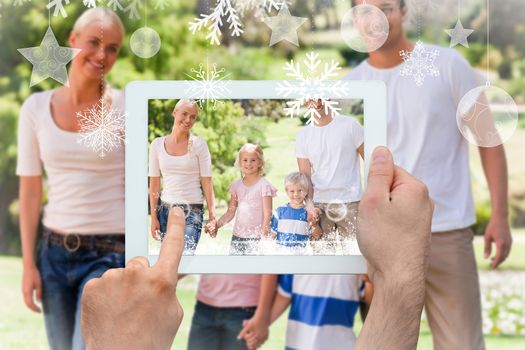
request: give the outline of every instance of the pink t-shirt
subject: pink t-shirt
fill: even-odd
[[[241,179],[234,181],[229,190],[230,194],[237,196],[238,206],[236,212],[236,216],[233,230],[233,234],[238,237],[245,238],[258,238],[262,235],[263,221],[263,197],[268,196],[272,197],[276,196],[277,190],[267,179],[261,178],[258,182],[250,186],[246,186]]]
[[[252,307],[257,305],[259,297],[261,280],[261,275],[202,275],[199,284],[197,295],[197,300],[209,305],[216,307]]]

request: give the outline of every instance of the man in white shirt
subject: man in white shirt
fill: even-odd
[[[471,189],[468,155],[468,144],[458,129],[456,121],[456,109],[461,98],[471,89],[482,84],[465,59],[454,50],[423,44],[423,50],[439,52],[434,63],[439,72],[439,76],[425,76],[422,86],[418,86],[412,76],[402,76],[401,71],[404,66],[400,51],[413,51],[414,45],[407,40],[402,25],[408,10],[404,0],[366,0],[367,4],[379,7],[389,19],[390,31],[387,40],[381,48],[373,52],[345,78],[353,80],[381,80],[387,84],[387,142],[397,163],[425,183],[435,204],[432,226],[432,242],[429,268],[426,280],[426,293],[425,306],[433,336],[434,349],[484,349],[482,329],[479,285],[475,258],[472,245],[473,234],[469,226],[475,223],[476,218]],[[478,147],[491,196],[492,216],[485,233],[485,258],[490,257],[492,244],[496,244],[496,252],[490,267],[495,268],[506,259],[510,251],[512,240],[508,223],[507,168],[503,145],[489,148]],[[354,5],[362,4],[364,0],[354,0]]]
[[[357,251],[355,241],[357,226],[357,214],[358,204],[362,194],[361,185],[359,155],[363,156],[363,128],[354,118],[342,115],[333,116],[331,111],[326,111],[321,99],[309,102],[311,108],[315,108],[319,115],[312,123],[301,129],[297,135],[295,152],[300,172],[306,175],[310,183],[307,198],[309,215],[317,216],[320,212],[319,221],[322,232],[320,237],[315,237],[316,230],[312,234],[312,245],[314,254],[336,254],[338,239],[344,254],[350,254]],[[311,204],[311,200],[317,209],[315,214]]]

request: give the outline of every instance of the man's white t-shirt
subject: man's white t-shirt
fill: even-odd
[[[439,50],[439,55],[434,62],[440,73],[439,77],[427,76],[422,86],[418,87],[412,76],[401,76],[400,71],[404,63],[390,69],[379,69],[371,66],[366,60],[349,73],[345,78],[351,80],[381,80],[387,84],[387,144],[393,153],[396,163],[424,182],[428,187],[435,206],[432,224],[432,232],[445,231],[467,227],[475,223],[475,218],[470,179],[468,152],[468,143],[459,131],[456,121],[456,109],[462,97],[471,89],[482,84],[480,76],[473,70],[462,56],[454,50],[430,45],[424,45],[425,50]]]
[[[319,126],[312,123],[299,131],[296,138],[296,148],[295,153],[297,158],[309,159],[311,166],[311,179],[314,189],[314,202],[325,203],[347,203],[361,200],[361,183],[359,155],[357,150],[364,141],[363,128],[353,117],[338,115],[328,124],[324,126]]]

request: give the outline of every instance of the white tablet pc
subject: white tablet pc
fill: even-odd
[[[147,256],[152,265],[156,262],[160,245],[150,234],[150,219],[148,193],[148,166],[150,142],[156,129],[151,117],[151,106],[156,104],[173,105],[180,99],[190,99],[204,101],[211,98],[204,89],[200,95],[188,87],[188,81],[137,81],[127,84],[126,92],[126,262],[136,256]],[[180,265],[180,273],[193,274],[221,273],[230,274],[264,273],[325,274],[354,274],[366,272],[366,264],[354,240],[351,250],[340,250],[328,253],[311,253],[310,244],[306,242],[305,249],[299,254],[284,254],[266,250],[258,255],[231,255],[232,225],[220,229],[216,238],[212,238],[203,231],[193,255],[183,255]],[[386,145],[386,88],[383,82],[373,81],[348,81],[344,96],[325,96],[341,103],[341,114],[349,114],[352,104],[347,101],[361,101],[359,109],[363,115],[364,123],[364,168],[360,171],[366,175],[371,151],[378,145]],[[265,175],[278,190],[278,196],[274,197],[273,210],[280,205],[286,206],[287,199],[283,181],[282,164],[297,172],[297,162],[294,151],[294,135],[302,126],[297,118],[292,122],[282,117],[283,128],[277,129],[292,135],[280,141],[282,152],[269,149],[270,158],[265,161],[270,164]],[[231,103],[248,104],[255,101],[277,100],[285,107],[287,101],[301,98],[300,93],[292,93],[284,97],[278,91],[279,86],[286,83],[294,84],[297,82],[271,81],[228,81],[228,90],[216,103]],[[271,146],[275,145],[275,125],[269,126],[273,131],[269,137]],[[224,205],[217,207],[217,218],[227,209]],[[273,244],[271,240],[265,240],[266,246]],[[206,141],[206,135],[197,135]],[[364,175],[361,180],[366,185]]]

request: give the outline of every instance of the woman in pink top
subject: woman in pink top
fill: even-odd
[[[69,74],[69,86],[33,94],[23,103],[19,121],[17,173],[20,177],[20,224],[23,259],[23,271],[22,290],[25,303],[32,311],[41,312],[40,308],[35,302],[35,298],[42,304],[50,349],[85,349],[80,329],[80,301],[84,285],[92,278],[101,276],[107,269],[124,266],[124,153],[123,147],[107,152],[103,158],[86,146],[78,143],[80,129],[77,114],[105,103],[105,107],[124,113],[124,97],[122,92],[109,87],[104,80],[104,76],[113,66],[120,50],[125,31],[121,21],[116,14],[106,8],[96,8],[85,11],[77,20],[69,37],[71,47],[81,49],[72,62]],[[42,165],[45,169],[48,200],[43,213],[44,236],[38,240],[38,230],[43,190]]]
[[[243,350],[247,349],[246,341],[239,338],[244,323],[252,336],[262,343],[268,337],[269,314],[267,310],[272,301],[276,286],[276,277],[264,275],[202,275],[197,294],[197,301],[190,331],[188,349],[195,350]],[[232,184],[229,191],[231,196],[227,212],[218,220],[215,226],[208,228],[214,236],[218,229],[236,217],[233,232],[230,254],[241,255],[256,254],[261,237],[270,235],[270,224],[272,212],[272,199],[278,191],[263,177],[264,169],[264,160],[262,148],[257,145],[245,144],[239,151],[235,165],[241,169],[242,178]]]

